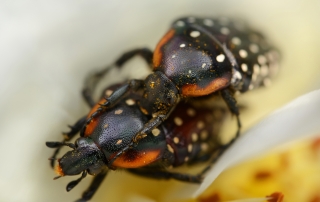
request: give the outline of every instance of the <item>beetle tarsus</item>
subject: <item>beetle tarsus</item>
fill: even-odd
[[[87,171],[83,171],[81,177],[76,180],[72,181],[69,183],[68,184],[66,188],[67,192],[71,191],[79,182],[81,182],[82,179],[86,177],[87,173]]]

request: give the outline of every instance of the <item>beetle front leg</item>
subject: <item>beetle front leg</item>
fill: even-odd
[[[170,115],[174,109],[178,102],[174,104],[169,111],[170,112],[164,111],[162,111],[154,114],[152,119],[144,125],[143,129],[140,131],[133,137],[132,142],[116,154],[113,158],[109,160],[108,167],[108,168],[112,169],[112,165],[115,160],[121,155],[125,152],[132,147],[133,147],[138,144],[139,140],[147,136],[148,132],[149,133],[155,128],[165,121]]]
[[[97,85],[100,81],[111,69],[115,67],[120,68],[129,60],[135,56],[139,55],[140,56],[145,60],[150,68],[152,67],[152,61],[153,53],[150,49],[146,48],[138,48],[140,49],[136,49],[126,52],[122,55],[115,61],[113,65],[107,66],[107,67],[88,76],[85,81],[84,87],[82,91],[83,98],[84,98],[87,103],[90,107],[93,107],[96,103],[93,98],[93,93]]]
[[[79,199],[75,202],[82,202],[89,201],[93,196],[100,186],[103,181],[107,175],[108,172],[106,168],[105,170],[104,170],[95,176],[94,177],[92,181],[86,191],[83,192],[81,199]]]
[[[147,136],[145,135],[151,132],[151,131],[162,123],[168,118],[175,108],[177,104],[180,101],[175,101],[177,102],[173,104],[168,111],[162,111],[152,114],[153,118],[146,123],[141,131],[138,132],[133,139],[133,142],[136,143],[141,139]]]
[[[149,67],[152,67],[152,63],[153,53],[150,49],[146,48],[138,48],[140,49],[135,49],[127,52],[125,53],[116,60],[115,65],[119,67],[122,67],[125,62],[126,62],[135,56],[139,55],[140,56],[146,61]]]
[[[102,104],[100,104],[100,106],[96,111],[92,113],[90,117],[86,120],[86,124],[84,126],[81,131],[81,135],[82,137],[84,133],[87,125],[92,121],[92,119],[109,108],[114,106],[115,105],[121,100],[125,97],[127,96],[130,91],[138,91],[138,90],[143,88],[144,86],[144,81],[142,80],[137,80],[133,79],[135,80],[131,80],[125,84],[120,87],[112,93],[109,97],[105,98],[106,101]]]

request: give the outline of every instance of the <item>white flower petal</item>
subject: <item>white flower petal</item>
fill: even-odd
[[[233,144],[221,157],[209,172],[200,187],[193,193],[193,197],[196,197],[202,193],[216,178],[221,172],[230,166],[243,160],[266,151],[284,143],[303,138],[312,135],[319,135],[320,131],[320,90],[317,90],[297,98],[256,125],[248,131]]]

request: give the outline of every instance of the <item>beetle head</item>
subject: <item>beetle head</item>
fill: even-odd
[[[61,176],[70,175],[77,175],[86,170],[91,174],[97,174],[103,167],[103,160],[104,158],[102,153],[99,149],[90,138],[79,138],[76,142],[76,146],[74,150],[67,152],[62,158],[58,160],[59,164],[56,169],[57,174]]]

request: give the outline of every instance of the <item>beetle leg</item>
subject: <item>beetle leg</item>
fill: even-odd
[[[219,151],[216,156],[212,159],[209,165],[198,174],[201,176],[203,176],[212,166],[217,160],[224,152],[227,148],[231,146],[240,135],[241,123],[239,117],[239,112],[238,108],[236,104],[236,101],[232,95],[229,89],[223,89],[225,90],[221,90],[221,95],[228,106],[232,114],[236,115],[238,129],[235,137],[226,144],[221,146],[219,149]]]
[[[232,95],[229,89],[224,89],[220,91],[221,93],[222,98],[223,98],[232,114],[234,114],[236,116],[237,120],[237,131],[235,137],[227,144],[224,146],[226,147],[230,146],[240,135],[241,124],[239,116],[239,110],[235,99]]]
[[[148,122],[144,125],[143,129],[134,136],[132,142],[129,144],[115,155],[112,159],[110,159],[108,163],[108,166],[111,170],[113,162],[122,154],[135,145],[139,142],[139,140],[147,136],[147,134],[151,132],[152,130],[158,126],[168,118],[174,109],[176,105],[175,103],[168,112],[166,111],[162,111],[154,114],[154,118],[153,118]]]
[[[153,114],[153,118],[147,122],[141,130],[141,131],[138,132],[133,139],[133,142],[137,143],[139,140],[143,138],[155,128],[165,121],[170,115],[174,110],[179,101],[177,99],[176,103],[173,104],[168,111],[166,110],[158,112]]]
[[[185,182],[196,183],[201,183],[202,181],[202,177],[199,175],[193,175],[182,173],[175,172],[171,172],[159,170],[141,169],[127,169],[128,171],[137,175],[150,178],[161,179],[173,179]]]
[[[63,139],[62,143],[64,143],[69,140],[73,138],[81,129],[86,122],[86,116],[84,116],[76,122],[73,126],[69,126],[70,129],[72,129],[68,132],[64,132],[63,135],[64,139]],[[60,146],[56,148],[53,154],[50,158],[50,164],[53,169],[54,165],[54,164],[56,157],[58,154],[60,150],[61,146]]]
[[[234,143],[237,138],[236,137],[234,138],[226,144],[225,145],[221,145],[218,152],[216,154],[210,162],[208,166],[203,169],[199,174],[201,176],[203,176],[212,166],[220,157],[226,150],[228,148]]]
[[[100,80],[104,77],[104,75],[108,73],[110,69],[114,68],[115,67],[121,68],[123,64],[129,60],[133,57],[137,55],[140,55],[147,63],[150,68],[152,67],[152,61],[153,53],[150,49],[146,48],[142,48],[138,49],[135,49],[127,52],[122,55],[117,59],[113,65],[108,66],[105,68],[88,76],[85,81],[84,87],[82,91],[83,98],[84,98],[87,103],[90,107],[93,107],[96,103],[93,98],[93,91],[95,90],[96,86]]]
[[[117,59],[115,63],[116,65],[116,66],[120,67],[126,62],[132,58],[137,55],[141,56],[147,63],[151,68],[152,64],[153,53],[150,49],[146,48],[138,48],[140,49],[135,49],[127,52],[125,53]]]
[[[106,101],[102,104],[100,106],[96,111],[92,113],[90,117],[87,119],[85,124],[81,131],[81,134],[80,134],[82,137],[86,129],[86,126],[97,116],[101,113],[102,113],[108,108],[112,107],[125,97],[126,97],[129,92],[132,91],[137,91],[142,88],[144,87],[144,82],[143,80],[139,80],[133,79],[128,82],[120,87],[116,90],[107,98],[105,98]]]
[[[89,201],[93,196],[100,186],[102,182],[105,178],[107,175],[107,169],[104,170],[95,176],[94,177],[92,181],[86,191],[83,192],[81,199],[79,199],[75,202],[82,202]]]

